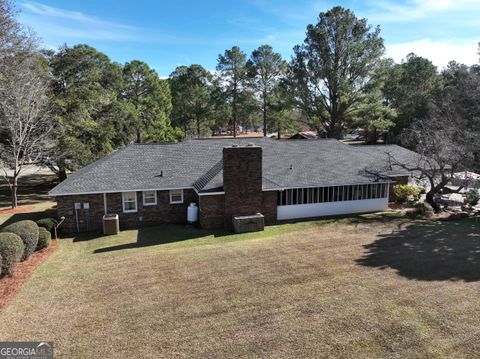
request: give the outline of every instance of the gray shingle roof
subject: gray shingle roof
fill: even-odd
[[[266,138],[249,138],[247,139],[218,139],[188,140],[175,144],[133,144],[87,166],[71,175],[50,192],[52,196],[72,194],[114,192],[182,188],[193,188],[198,192],[211,192],[222,191],[223,174],[222,169],[222,149],[233,144],[245,145],[250,142],[263,148],[263,189],[271,189],[368,183],[374,180],[371,176],[365,173],[364,169],[382,163],[386,163],[387,157],[385,149],[396,151],[402,156],[414,156],[415,153],[397,146],[350,146],[335,140],[292,140],[278,141]],[[393,169],[394,174],[398,175],[399,170]]]

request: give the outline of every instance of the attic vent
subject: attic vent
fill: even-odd
[[[291,164],[289,169],[292,170],[293,170],[293,164]]]
[[[248,143],[247,146],[250,147],[254,147],[254,144],[252,143]]]
[[[237,148],[239,146],[237,144],[233,144],[232,147]]]

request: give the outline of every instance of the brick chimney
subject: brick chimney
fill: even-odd
[[[262,148],[251,144],[244,146],[238,146],[234,145],[223,149],[223,184],[225,195],[225,214],[224,218],[225,224],[225,228],[232,229],[232,217],[236,215],[249,215],[261,212],[262,208]]]

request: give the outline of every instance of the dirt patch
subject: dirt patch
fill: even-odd
[[[41,265],[55,250],[57,246],[57,240],[52,240],[51,245],[47,248],[34,252],[28,260],[18,263],[15,269],[14,275],[11,277],[5,276],[0,279],[0,311],[4,308],[17,292],[25,281],[28,279],[35,269]]]
[[[7,214],[24,213],[33,211],[34,207],[32,206],[20,206],[16,208],[10,208],[0,209],[0,215],[5,214]]]

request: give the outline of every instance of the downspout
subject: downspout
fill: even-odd
[[[107,194],[105,193],[103,194],[104,208],[104,213],[106,216],[107,212]]]

